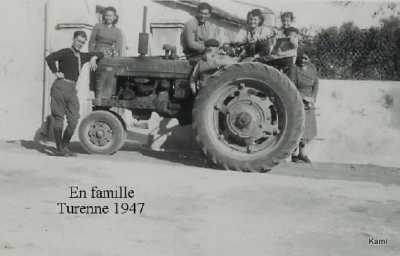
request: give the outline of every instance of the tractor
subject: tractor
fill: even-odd
[[[119,57],[105,58],[99,61],[95,82],[95,98],[92,103],[92,112],[82,120],[79,129],[79,137],[82,145],[87,152],[95,154],[111,154],[117,152],[125,143],[127,126],[121,116],[111,110],[115,107],[122,108],[130,111],[136,119],[148,120],[153,111],[166,118],[177,118],[181,125],[192,125],[194,137],[204,155],[213,163],[225,169],[252,172],[265,172],[288,157],[298,144],[304,128],[304,108],[301,97],[295,86],[285,74],[267,63],[246,60],[207,71],[205,76],[194,76],[197,67],[187,60],[175,58],[171,55],[159,56],[146,56],[148,35],[144,32],[139,35],[139,57]],[[193,85],[199,85],[197,89],[193,91]]]

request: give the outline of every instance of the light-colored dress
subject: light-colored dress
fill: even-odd
[[[124,56],[124,43],[122,31],[114,25],[110,27],[104,24],[98,24],[93,28],[89,42],[89,52],[100,52],[104,53],[105,57]]]
[[[304,67],[300,67],[296,65],[292,66],[289,71],[289,78],[293,81],[300,93],[303,98],[308,97],[312,97],[315,103],[318,92],[319,86],[319,81],[317,71],[314,65],[310,63],[304,65]],[[317,134],[317,126],[314,106],[306,106],[309,104],[305,103],[305,128],[304,132],[303,137],[304,142],[307,143],[313,139]]]

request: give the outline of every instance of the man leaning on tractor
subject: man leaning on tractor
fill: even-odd
[[[90,67],[93,71],[97,69],[97,60],[103,57],[103,53],[82,53],[80,51],[87,40],[87,34],[83,31],[74,31],[72,46],[52,53],[46,57],[46,61],[53,74],[57,77],[52,86],[51,91],[51,115],[53,119],[53,128],[56,145],[55,156],[74,156],[76,155],[67,148],[73,135],[79,119],[79,102],[77,94],[76,85],[81,68],[86,62],[90,62]],[[63,134],[64,116],[66,116],[68,124]]]

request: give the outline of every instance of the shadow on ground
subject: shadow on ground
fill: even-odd
[[[200,152],[196,151],[180,151],[176,150],[170,151],[157,151],[132,143],[126,143],[120,151],[134,151],[139,153],[147,157],[155,158],[160,160],[169,161],[169,162],[182,164],[195,167],[208,168],[214,169],[218,170],[219,168],[207,160]]]
[[[379,183],[386,186],[400,184],[400,167],[386,167],[369,164],[322,163],[304,164],[283,162],[268,172],[275,175],[292,176],[304,178],[339,180]],[[111,156],[94,156],[105,160],[109,159],[113,161],[127,161],[147,163],[153,163],[158,161],[165,164],[179,164],[191,167],[196,167],[220,170],[212,164],[199,152],[175,151],[155,151],[137,144],[127,142],[121,150],[121,151]],[[54,152],[54,145],[49,146],[44,143],[26,140],[21,141],[8,141],[5,143],[15,145],[15,147],[4,147],[3,149],[17,151],[20,146],[26,149],[39,152],[51,156]],[[77,160],[86,158],[89,155],[84,151],[79,142],[73,142],[71,148],[75,152],[81,154]]]
[[[25,148],[31,150],[35,150],[41,153],[48,155],[54,155],[55,151],[55,148],[51,146],[46,145],[36,141],[32,141],[22,140],[21,142],[20,140],[20,145]],[[9,143],[15,143],[15,141],[6,141]]]
[[[126,159],[126,157],[120,157],[125,152],[135,152],[144,156],[147,157],[179,164],[195,167],[218,169],[216,166],[211,163],[199,152],[191,152],[169,151],[155,151],[137,144],[127,142],[120,151],[118,154],[118,152],[112,156],[104,156],[104,160],[108,157],[112,157],[114,159]],[[23,140],[19,141],[7,141],[7,143],[16,144],[20,144],[24,148],[29,150],[33,150],[47,155],[54,155],[55,151],[54,146],[50,146],[46,144],[46,142],[31,140]],[[72,142],[69,147],[71,151],[80,154],[85,155],[89,155],[82,147],[79,142]],[[137,156],[131,158],[133,159],[137,158]]]

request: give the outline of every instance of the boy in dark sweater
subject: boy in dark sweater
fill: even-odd
[[[54,82],[51,89],[51,114],[54,121],[53,126],[56,145],[55,156],[74,156],[76,155],[67,148],[69,144],[79,120],[79,101],[76,88],[76,82],[78,79],[80,70],[83,64],[90,62],[91,70],[95,71],[97,68],[97,60],[103,57],[103,53],[81,53],[80,51],[87,40],[87,34],[83,31],[76,31],[73,36],[73,42],[71,48],[65,48],[52,53],[46,57],[46,61],[51,71],[57,78]],[[64,116],[66,116],[68,125],[63,134],[63,131]]]

